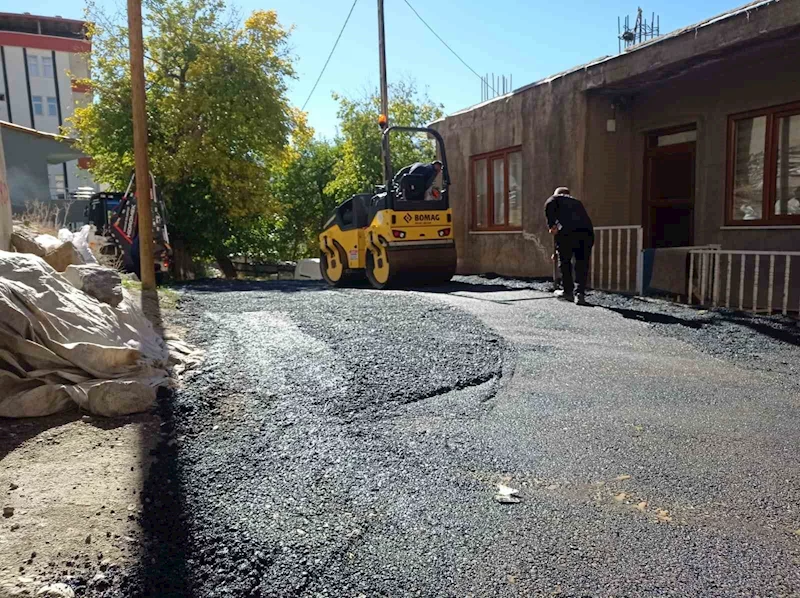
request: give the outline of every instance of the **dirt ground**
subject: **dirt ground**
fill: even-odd
[[[107,578],[138,560],[142,505],[140,495],[150,467],[156,458],[151,453],[161,438],[161,421],[153,412],[115,418],[93,416],[76,411],[46,417],[27,419],[0,419],[0,596],[33,596],[46,583],[67,582],[76,589],[76,595],[102,595]],[[142,297],[136,285],[126,285],[126,291],[138,302],[166,338],[180,338],[184,331],[176,328],[162,328],[162,319],[178,303],[175,291],[159,292],[157,298]]]
[[[133,538],[138,537],[138,517],[141,507],[139,498],[144,476],[153,458],[148,454],[159,438],[159,421],[156,415],[147,414],[111,419],[82,415],[74,412],[36,419],[0,421],[0,497],[3,514],[0,524],[0,596],[33,596],[44,583],[74,579],[79,587],[86,583],[101,589],[104,574],[124,565],[138,553]]]

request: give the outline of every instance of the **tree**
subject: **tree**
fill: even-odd
[[[339,104],[338,116],[340,121],[341,145],[340,155],[334,168],[334,180],[327,186],[327,191],[341,201],[353,194],[371,190],[374,185],[382,182],[381,151],[381,132],[377,120],[380,113],[380,95],[376,92],[359,99],[352,99],[334,95]],[[389,117],[391,125],[423,127],[443,115],[442,106],[431,102],[426,96],[421,97],[412,81],[403,81],[389,87]],[[391,138],[391,159],[395,170],[418,161],[432,161],[435,157],[435,146],[428,140],[417,136],[398,134]]]
[[[279,24],[275,11],[256,11],[240,25],[226,13],[223,0],[145,0],[145,48],[150,164],[168,208],[176,250],[183,245],[197,258],[216,258],[227,275],[234,274],[228,254],[248,250],[250,244],[263,239],[263,227],[274,220],[281,208],[271,191],[271,176],[283,159],[288,138],[304,126],[302,115],[290,107],[286,94],[287,80],[295,76],[287,44],[289,32]],[[93,158],[92,172],[97,180],[118,188],[126,183],[133,167],[130,82],[126,29],[94,10],[91,19],[105,24],[90,30],[93,48],[90,58],[91,85],[95,101],[77,109],[69,125],[80,140],[81,149]]]
[[[281,203],[281,212],[279,237],[282,254],[286,258],[293,260],[318,254],[318,246],[317,237],[325,221],[338,203],[336,197],[327,189],[333,178],[334,167],[339,159],[340,149],[339,145],[328,141],[313,139],[292,148],[279,174],[273,181],[273,191]]]

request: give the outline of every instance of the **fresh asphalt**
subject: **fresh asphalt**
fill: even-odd
[[[605,294],[589,294],[590,308],[555,300],[540,283],[462,277],[448,287],[416,291],[332,290],[312,283],[195,284],[184,291],[178,323],[189,328],[189,339],[207,352],[206,361],[185,380],[183,390],[160,401],[165,435],[145,490],[141,566],[120,575],[105,595],[128,596],[790,596],[800,593],[800,330],[790,321],[751,318]],[[519,490],[519,504],[500,504],[493,498],[500,483]]]

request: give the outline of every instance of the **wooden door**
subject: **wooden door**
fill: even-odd
[[[694,240],[695,160],[696,131],[693,126],[674,130],[656,132],[648,135],[645,159],[645,180],[643,213],[644,219],[645,246],[651,248],[677,247],[692,245]]]

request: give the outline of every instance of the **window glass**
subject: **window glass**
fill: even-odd
[[[53,72],[52,57],[41,57],[42,77],[53,78]]]
[[[28,58],[28,66],[29,76],[34,77],[40,77],[39,64],[39,60],[37,56],[28,55],[27,60]]]
[[[58,116],[58,109],[55,97],[47,97],[48,113],[49,116]]]
[[[501,158],[493,160],[493,202],[494,206],[493,223],[497,225],[505,224],[505,160]]]
[[[41,116],[44,114],[43,109],[42,96],[32,96],[31,98],[35,115]]]
[[[522,196],[521,192],[522,162],[522,156],[521,152],[515,152],[508,155],[508,170],[509,174],[508,189],[509,215],[509,225],[514,226],[521,226],[522,222]]]
[[[762,219],[763,189],[765,157],[766,124],[767,120],[766,115],[753,118],[742,119],[735,122],[734,143],[733,212],[733,219],[741,221]]]
[[[696,141],[697,137],[697,131],[694,130],[680,132],[662,135],[659,135],[657,139],[657,146],[660,147]]]
[[[776,179],[776,190],[774,208],[774,215],[800,215],[800,114],[777,118],[777,147],[776,158],[777,162]]]
[[[482,159],[474,162],[474,184],[476,208],[476,226],[480,228],[486,226],[487,206],[487,167],[486,160]]]

